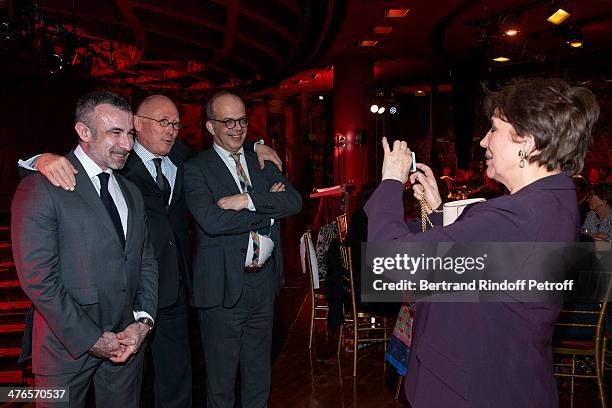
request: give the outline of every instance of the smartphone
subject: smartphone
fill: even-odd
[[[417,169],[416,164],[416,156],[413,150],[411,153],[412,160],[412,164],[410,172],[416,172]]]

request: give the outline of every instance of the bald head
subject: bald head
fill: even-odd
[[[175,108],[173,109],[177,109],[173,101],[169,98],[163,95],[151,95],[144,99],[139,105],[137,111],[137,115],[143,115],[147,116],[154,110],[162,106],[170,106]]]
[[[175,141],[179,131],[174,129],[172,123],[179,122],[179,115],[177,107],[171,99],[162,95],[153,95],[144,99],[138,107],[134,122],[134,125],[137,132],[137,141],[150,152],[158,156],[164,156],[169,153]],[[170,122],[168,126],[162,127],[159,121],[165,119]]]

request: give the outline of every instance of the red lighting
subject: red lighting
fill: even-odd
[[[364,40],[360,41],[359,45],[363,47],[372,47],[377,45],[378,41],[374,40]]]
[[[395,8],[391,9],[386,9],[385,13],[385,17],[388,18],[400,18],[404,17],[408,14],[409,10],[408,8]]]
[[[392,29],[392,27],[388,26],[376,26],[375,28],[374,26],[373,33],[376,34],[387,34],[391,33]]]

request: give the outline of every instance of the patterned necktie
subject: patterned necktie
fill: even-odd
[[[125,237],[119,213],[117,208],[108,190],[108,186],[110,174],[103,172],[97,175],[100,181],[100,197],[109,215],[117,233],[121,242],[122,246],[125,247]]]
[[[155,158],[151,160],[153,160],[155,167],[156,171],[156,175],[155,180],[157,185],[162,193],[163,200],[165,205],[167,206],[169,201],[171,192],[171,188],[168,180],[163,173],[161,168],[162,158]]]
[[[242,192],[251,193],[253,190],[252,186],[240,161],[240,157],[241,153],[230,154],[230,156],[235,162],[236,166],[236,170],[240,184]],[[252,259],[254,265],[259,265],[260,243],[260,235],[269,236],[271,231],[271,227],[266,227],[258,230],[250,232],[253,243],[253,261]]]

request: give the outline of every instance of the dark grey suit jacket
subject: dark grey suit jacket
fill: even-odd
[[[197,223],[198,244],[194,263],[193,286],[193,305],[197,307],[232,306],[238,301],[242,292],[245,261],[250,231],[269,226],[272,218],[276,220],[272,228],[271,237],[275,244],[272,256],[268,262],[273,262],[275,273],[275,286],[277,294],[283,283],[283,261],[279,219],[298,213],[301,209],[302,201],[300,195],[283,176],[274,164],[269,161],[263,170],[259,168],[256,153],[245,151],[250,180],[254,190],[250,195],[256,211],[243,210],[239,211],[219,209],[217,202],[220,198],[241,193],[232,175],[215,150],[211,147],[186,163],[184,188],[188,206]],[[271,186],[280,180],[286,187],[285,192],[269,193]]]
[[[72,192],[53,186],[42,176],[37,174],[23,179],[19,185],[12,202],[12,239],[15,262],[21,286],[35,307],[32,338],[33,372],[37,374],[59,374],[79,372],[89,357],[88,352],[104,331],[121,331],[134,321],[133,310],[145,311],[155,318],[157,307],[157,265],[147,236],[143,199],[136,186],[116,174],[128,207],[128,225],[125,249],[121,244],[108,214],[86,172],[72,151],[66,158],[78,169],[76,190]]]
[[[557,407],[557,391],[552,369],[552,330],[560,309],[560,303],[513,303],[417,303],[413,328],[413,338],[405,385],[406,394],[413,407]],[[574,182],[567,174],[562,173],[535,181],[512,195],[503,196],[468,207],[454,224],[415,234],[403,220],[402,183],[392,180],[383,180],[364,208],[370,221],[368,225],[368,241],[379,242],[393,241],[412,242],[573,242],[578,240],[579,218]],[[525,255],[524,268],[538,263],[539,259]]]

